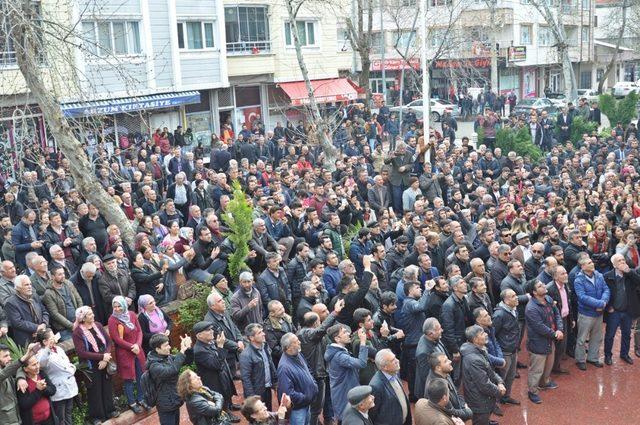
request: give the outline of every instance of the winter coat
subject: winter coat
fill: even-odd
[[[404,342],[406,345],[413,346],[417,345],[420,338],[423,335],[422,330],[422,325],[427,317],[426,312],[430,295],[426,290],[422,295],[420,299],[406,298],[402,307],[402,322],[404,325],[405,338]]]
[[[70,279],[76,289],[82,300],[82,305],[91,306],[95,316],[95,320],[103,324],[106,324],[108,318],[105,309],[105,304],[102,299],[102,296],[99,289],[99,276],[96,274],[90,283],[92,289],[90,289],[85,281],[82,277],[78,271]],[[91,295],[93,295],[93,301],[91,296]]]
[[[193,347],[194,362],[196,366],[198,375],[202,378],[203,385],[214,391],[221,393],[226,400],[231,400],[231,397],[236,394],[232,373],[227,362],[227,351],[223,348],[218,348],[215,342],[207,344],[197,340]]]
[[[381,371],[377,371],[371,380],[370,384],[372,388],[372,393],[375,398],[375,406],[368,412],[373,423],[377,425],[411,425],[412,423],[410,404],[408,397],[404,394],[405,401],[407,408],[407,415],[403,423],[402,418],[402,408],[400,402],[397,397],[396,393],[388,379]]]
[[[304,408],[310,405],[315,398],[318,392],[318,387],[307,366],[306,360],[302,354],[291,356],[287,354],[283,354],[277,370],[278,386],[278,397],[281,398],[283,394],[287,394],[291,399],[292,404],[291,409],[294,410]]]
[[[240,330],[244,330],[249,323],[260,323],[263,319],[263,306],[261,302],[258,302],[254,308],[249,308],[248,305],[252,299],[261,297],[259,292],[254,286],[250,296],[247,296],[241,288],[238,288],[231,298],[230,304],[231,308],[231,317]]]
[[[16,389],[16,372],[20,369],[22,364],[19,360],[11,361],[5,368],[0,368],[0,422],[4,425],[20,425],[21,423],[19,413]]]
[[[562,319],[560,314],[551,297],[545,295],[546,304],[539,301],[535,298],[532,298],[527,305],[525,314],[527,330],[527,348],[531,353],[543,355],[550,354],[552,350],[552,345],[555,341],[555,332],[558,331],[564,332]]]
[[[493,411],[497,398],[501,396],[498,387],[503,381],[491,366],[486,351],[471,343],[465,342],[460,349],[462,356],[462,370],[463,384],[465,391],[465,400],[474,413],[489,413]]]
[[[78,394],[78,386],[75,377],[76,367],[70,361],[65,352],[62,348],[57,347],[55,352],[48,348],[44,348],[39,351],[37,355],[41,370],[45,372],[53,384],[56,388],[56,393],[51,397],[51,401],[58,401],[71,399]]]
[[[518,280],[514,275],[509,274],[500,282],[500,292],[501,292],[507,289],[512,289],[516,294],[518,298],[519,303],[517,308],[518,316],[518,320],[523,321],[524,319],[524,314],[526,305],[529,300],[525,286],[524,277],[523,275],[522,280]]]
[[[245,399],[250,396],[255,395],[262,395],[265,388],[266,378],[264,367],[265,364],[261,352],[252,344],[248,344],[239,357],[239,365],[243,388],[243,395]],[[271,388],[275,388],[277,383],[277,371],[271,356],[271,351],[268,345],[264,343],[263,348],[266,353],[270,375]]]
[[[586,316],[593,317],[602,316],[604,310],[610,299],[610,290],[606,283],[602,274],[595,270],[592,277],[593,281],[592,283],[582,271],[581,271],[577,273],[574,283],[574,289],[578,302],[578,313]],[[600,311],[595,310],[600,308]]]
[[[99,322],[95,322],[94,327],[102,334],[105,339],[105,347],[103,352],[99,352],[93,351],[93,349],[85,337],[84,334],[79,326],[74,329],[72,335],[75,350],[80,360],[88,365],[89,369],[96,371],[98,370],[98,363],[103,360],[105,353],[111,353],[112,343],[110,338],[106,331]]]
[[[511,313],[504,304],[500,303],[495,310],[492,319],[492,324],[495,331],[496,340],[504,353],[511,354],[516,352],[519,341],[520,330],[517,315]]]
[[[38,296],[34,292],[32,299],[33,312],[28,302],[21,298],[16,294],[7,299],[4,308],[8,321],[10,335],[18,346],[24,346],[33,340],[33,334],[37,332],[38,325],[42,324],[49,325],[49,314]]]
[[[177,393],[177,382],[181,368],[185,362],[186,358],[183,353],[165,356],[158,354],[155,350],[149,352],[146,367],[149,372],[152,384],[156,387],[157,399],[156,407],[159,412],[168,412],[176,410],[183,404]]]
[[[128,313],[130,320],[134,325],[134,329],[130,329],[119,321],[116,317],[111,316],[108,321],[109,334],[113,341],[115,346],[115,358],[118,369],[118,375],[124,380],[135,380],[136,376],[135,359],[137,358],[143,371],[146,363],[146,358],[143,348],[142,350],[143,334],[135,312],[129,311]],[[130,350],[135,343],[141,349],[137,355]]]
[[[339,416],[343,412],[348,403],[347,393],[351,389],[359,385],[359,370],[366,367],[368,350],[359,350],[358,358],[351,357],[346,348],[334,343],[328,346],[324,356],[327,366],[330,380],[331,398],[335,416]]]
[[[101,275],[99,279],[99,289],[104,305],[107,316],[111,315],[113,298],[119,295],[135,300],[136,298],[136,287],[128,273],[118,268],[114,276],[105,270]]]
[[[50,316],[50,321],[52,329],[56,332],[65,330],[72,331],[73,322],[67,318],[65,300],[65,296],[62,291],[55,288],[51,283],[45,292],[45,293],[42,299],[43,303],[48,311]],[[67,295],[73,305],[74,311],[79,307],[84,305],[83,301],[75,288],[70,282],[65,280],[62,285],[66,290]]]
[[[143,313],[138,314],[138,320],[143,336],[142,348],[145,353],[148,353],[150,349],[149,344],[150,339],[155,334],[150,331],[150,325],[148,317]],[[171,330],[173,327],[173,322],[169,315],[162,312],[162,313],[167,324],[167,330]]]
[[[256,286],[260,293],[262,299],[264,312],[268,311],[267,306],[270,301],[277,300],[281,302],[286,308],[292,304],[291,290],[287,276],[283,268],[280,266],[277,278],[269,269],[265,269],[258,277]]]
[[[312,328],[306,327],[300,329],[297,333],[301,346],[301,351],[306,361],[312,376],[317,379],[323,379],[327,377],[327,369],[324,356],[327,346],[329,340],[326,336],[326,332],[335,322],[337,316],[333,311],[318,328]]]
[[[201,390],[206,392],[206,395],[199,392],[194,392],[186,398],[186,405],[189,418],[193,425],[222,425],[226,423],[221,417],[224,401],[222,395],[205,387],[201,388]],[[213,405],[209,402],[213,400]]]
[[[450,356],[441,340],[433,341],[422,335],[417,345],[415,354],[416,360],[414,393],[417,398],[422,398],[426,397],[425,388],[426,380],[430,370],[431,370],[430,359],[431,354],[438,352],[446,354],[448,358]]]
[[[625,292],[627,299],[627,312],[634,318],[640,316],[640,301],[638,292],[638,288],[640,285],[640,274],[636,271],[631,271],[623,275],[623,280],[625,287]],[[609,305],[612,305],[613,299],[614,301],[618,290],[618,284],[616,281],[615,269],[604,274],[604,279],[610,290],[610,294]]]
[[[441,322],[443,330],[442,337],[442,341],[447,349],[452,355],[458,353],[462,344],[466,341],[465,332],[468,323],[470,323],[470,314],[465,298],[459,299],[452,293],[444,303],[441,310]]]
[[[373,276],[373,274],[369,271],[365,271],[362,282],[358,282],[359,287],[357,291],[346,294],[341,292],[335,297],[333,299],[330,304],[330,310],[334,307],[336,302],[341,299],[344,299],[345,304],[343,308],[339,313],[337,321],[352,327],[353,318],[353,314],[356,309],[364,306],[364,299],[369,290]]]
[[[52,397],[56,392],[56,387],[47,375],[40,371],[38,378],[46,380],[47,387],[43,390],[39,390],[36,388],[31,392],[28,390],[24,393],[20,391],[17,392],[18,396],[18,404],[20,408],[20,414],[22,421],[22,425],[33,425],[34,423],[32,413],[33,406],[43,398],[47,398],[50,402]],[[51,402],[49,406],[50,412],[50,420],[53,420],[54,425],[57,422]]]

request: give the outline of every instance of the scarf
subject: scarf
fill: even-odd
[[[16,292],[16,296],[25,302],[28,303],[31,315],[36,323],[41,323],[42,321],[42,315],[38,313],[38,312],[35,307],[33,300],[33,298],[26,298],[20,294],[21,293]]]
[[[151,312],[146,312],[146,307],[153,299],[152,295],[146,294],[140,297],[138,301],[139,313],[144,315],[149,321],[149,329],[152,334],[164,332],[167,328],[167,323],[165,319],[162,311],[157,307]]]
[[[291,316],[285,313],[281,319],[279,319],[272,315],[272,313],[269,313],[268,319],[272,325],[274,330],[282,330],[282,321],[289,323],[290,329],[292,329],[292,323]]]
[[[87,306],[83,306],[76,309],[76,319],[73,326],[74,329],[80,327],[81,330],[85,339],[89,344],[92,348],[94,352],[99,352],[97,342],[90,330],[93,329],[100,340],[106,347],[106,340],[104,336],[99,329],[99,328],[92,324],[89,326],[83,323],[88,313],[92,312],[91,307]]]
[[[131,321],[129,313],[127,307],[127,302],[123,296],[117,296],[113,298],[112,304],[118,304],[122,308],[123,312],[118,314],[113,311],[112,316],[114,317],[129,329],[134,330],[135,326]]]

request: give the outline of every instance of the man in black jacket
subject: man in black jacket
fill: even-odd
[[[375,397],[375,405],[369,412],[372,422],[377,425],[410,425],[412,421],[409,399],[405,393],[398,373],[400,369],[400,364],[394,353],[388,349],[382,349],[376,354],[375,361],[378,370],[372,378],[370,383]]]
[[[459,382],[460,376],[460,348],[465,340],[465,331],[467,324],[471,323],[471,313],[468,308],[465,297],[467,290],[467,283],[460,277],[456,277],[451,281],[452,293],[444,303],[441,312],[441,322],[443,330],[442,338],[445,346],[453,358],[454,364],[454,381]]]
[[[222,395],[224,399],[223,405],[225,410],[229,411],[232,404],[232,398],[236,393],[232,375],[226,360],[226,351],[224,347],[225,341],[224,333],[219,329],[214,331],[215,325],[207,321],[202,321],[194,324],[193,331],[197,340],[193,348],[194,362],[196,366],[198,375],[201,377],[204,386]],[[238,418],[229,413],[230,420],[233,422],[239,422]]]
[[[216,290],[207,297],[207,302],[209,309],[203,320],[212,323],[225,334],[225,338],[224,347],[227,352],[226,357],[232,376],[236,371],[237,354],[244,350],[244,343],[242,339],[242,334],[233,321],[226,307],[225,300]]]
[[[501,292],[501,297],[502,301],[498,304],[493,315],[492,320],[496,339],[502,350],[505,362],[505,366],[498,370],[504,382],[506,390],[505,394],[501,397],[501,403],[518,405],[521,403],[511,397],[511,390],[517,369],[517,354],[519,341],[520,331],[517,314],[518,298],[515,292],[509,288]]]
[[[371,269],[372,255],[365,255],[363,258],[364,273],[362,282],[358,283],[353,276],[344,276],[340,282],[338,290],[340,291],[331,302],[330,308],[334,308],[335,304],[338,300],[344,300],[345,305],[338,316],[337,321],[353,328],[353,314],[356,309],[364,306],[364,302],[366,295],[369,290],[373,276]]]
[[[267,406],[272,406],[272,389],[275,389],[277,382],[276,368],[271,357],[271,351],[266,343],[266,337],[262,325],[255,323],[251,323],[245,329],[245,335],[249,341],[247,348],[239,355],[239,362],[242,382],[243,384],[243,397],[246,398],[253,395],[258,395]]]
[[[564,264],[567,271],[570,272],[578,263],[578,255],[582,252],[587,252],[587,247],[585,243],[579,230],[570,231],[568,237],[569,245],[565,248],[564,255]]]
[[[441,353],[449,357],[447,350],[441,341],[442,329],[439,321],[434,317],[429,317],[424,322],[422,326],[423,334],[419,340],[416,349],[415,377],[414,394],[418,399],[425,397],[426,380],[430,369],[430,358],[433,353]]]
[[[512,289],[518,297],[518,306],[517,310],[518,314],[518,319],[520,327],[520,335],[518,345],[519,348],[524,334],[524,313],[526,305],[531,297],[526,290],[526,282],[524,274],[524,269],[519,260],[511,260],[508,264],[509,273],[502,281],[500,285],[501,291],[508,289]]]
[[[568,285],[568,274],[566,269],[562,266],[556,266],[553,275],[553,280],[547,284],[548,295],[552,298],[561,315],[563,326],[565,333],[573,332],[574,327],[574,323],[572,319],[572,310],[571,301],[572,292]],[[567,345],[567,338],[563,338],[555,341],[555,357],[552,372],[561,374],[565,374],[569,373],[566,368],[562,368],[560,363],[562,358],[566,351]]]
[[[640,315],[640,302],[637,290],[640,284],[640,276],[637,272],[630,269],[623,255],[615,254],[610,258],[614,269],[605,274],[604,278],[610,290],[610,296],[607,311],[605,342],[604,346],[605,354],[605,364],[612,365],[612,351],[614,338],[619,326],[621,330],[621,339],[620,358],[628,364],[633,364],[633,360],[629,357],[631,328],[632,321]]]
[[[306,312],[301,322],[302,327],[297,333],[301,346],[301,351],[307,363],[308,368],[315,380],[318,387],[318,392],[310,407],[310,418],[309,425],[317,425],[319,417],[325,402],[325,389],[328,376],[324,359],[324,354],[329,341],[325,338],[327,330],[335,323],[337,317],[344,306],[344,301],[340,300],[335,304],[333,312],[322,321],[316,312]]]
[[[155,334],[150,339],[150,343],[151,350],[148,355],[146,368],[149,374],[151,382],[155,387],[157,396],[156,408],[157,408],[160,425],[178,425],[180,422],[180,408],[182,401],[178,395],[177,390],[177,383],[180,369],[186,361],[185,353],[191,348],[192,342],[189,336],[181,337],[180,353],[172,355],[168,337],[163,334]]]

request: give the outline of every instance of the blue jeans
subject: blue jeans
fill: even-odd
[[[292,425],[308,425],[310,418],[310,409],[308,405],[307,407],[299,409],[293,410],[291,412],[289,424]]]
[[[629,356],[632,318],[630,314],[626,312],[619,312],[615,311],[607,314],[604,348],[605,357],[612,357],[612,350],[615,335],[619,326],[621,330],[621,340],[620,357],[624,357]]]
[[[124,392],[126,396],[128,404],[132,405],[136,402],[136,398],[134,394],[134,384],[137,391],[137,401],[140,402],[143,400],[143,395],[142,390],[140,386],[140,382],[142,374],[142,367],[137,357],[135,360],[135,366],[136,380],[124,380],[123,386],[124,388]]]
[[[401,184],[397,186],[392,184],[392,205],[395,213],[399,216],[401,216],[403,211],[402,195],[403,193],[403,185]]]

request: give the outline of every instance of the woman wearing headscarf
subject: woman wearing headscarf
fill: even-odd
[[[146,354],[149,350],[149,339],[155,334],[163,334],[168,337],[173,326],[173,323],[169,316],[164,314],[162,310],[157,307],[155,299],[151,295],[145,294],[138,299],[139,314],[138,319],[143,336],[142,345],[143,350]]]
[[[179,233],[179,240],[173,244],[175,248],[177,254],[183,254],[186,250],[190,249],[190,248],[193,243],[193,229],[190,227],[181,227]]]
[[[127,310],[127,302],[123,296],[115,296],[112,303],[113,312],[108,322],[109,333],[113,340],[116,348],[115,354],[118,373],[124,382],[124,390],[129,406],[133,412],[137,414],[142,412],[142,407],[147,410],[151,409],[143,402],[143,394],[140,385],[140,379],[144,370],[146,359],[145,354],[142,348],[143,333],[135,313]],[[138,397],[137,404],[133,390],[135,382]]]
[[[184,273],[182,268],[196,253],[191,250],[187,251],[185,255],[188,259],[177,253],[174,246],[163,242],[158,247],[158,254],[160,255],[161,261],[167,264],[167,270],[164,276],[164,299],[160,302],[163,304],[173,301],[177,298],[178,279],[181,275],[184,282]]]
[[[107,366],[111,358],[111,340],[101,324],[96,321],[91,307],[83,306],[76,309],[76,319],[72,336],[76,353],[81,361],[89,366],[86,371],[90,379],[86,381],[87,393],[88,416],[93,424],[119,416],[119,412],[115,408],[113,400],[113,393],[112,382],[107,372]]]

